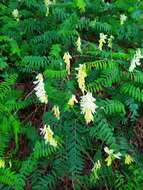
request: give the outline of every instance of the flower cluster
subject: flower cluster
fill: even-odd
[[[0,159],[0,168],[5,168],[5,161],[2,159]]]
[[[14,9],[12,12],[12,15],[18,22],[19,18],[19,13],[18,9]]]
[[[77,51],[81,53],[82,49],[81,51],[81,38],[79,36],[76,42],[77,50]]]
[[[47,104],[48,102],[48,97],[45,90],[44,85],[43,79],[43,75],[41,73],[37,75],[36,78],[37,80],[32,83],[36,84],[36,87],[33,89],[37,92],[35,93],[36,95],[39,99],[41,103],[43,103]]]
[[[98,107],[95,103],[96,99],[92,96],[92,93],[88,92],[87,93],[87,94],[81,97],[80,105],[82,114],[84,114],[84,118],[85,118],[87,124],[94,120],[93,114],[96,112],[96,108],[98,108]]]
[[[107,37],[108,36],[102,33],[100,33],[99,47],[99,48],[102,52],[103,45],[106,43]],[[111,35],[110,36],[108,39],[108,47],[111,48],[112,48],[112,45],[114,37],[115,36]]]
[[[107,39],[107,35],[106,35],[102,33],[100,33],[99,47],[99,48],[102,52],[103,45],[107,42],[105,40]]]
[[[78,100],[77,100],[75,95],[71,95],[73,96],[69,99],[68,104],[69,106],[73,107],[75,103],[78,103]]]
[[[48,143],[52,146],[56,147],[57,146],[57,142],[54,138],[53,136],[54,134],[49,125],[48,124],[48,128],[45,124],[44,127],[45,128],[40,128],[40,132],[41,130],[40,134],[44,136],[45,143]]]
[[[131,59],[131,63],[129,68],[129,72],[133,72],[133,71],[136,67],[137,66],[141,65],[140,59],[142,59],[143,57],[143,55],[141,55],[141,51],[142,50],[138,49],[135,54],[132,60]]]
[[[108,39],[108,47],[111,48],[112,48],[112,44],[114,39],[114,36],[112,34]]]
[[[108,157],[104,160],[107,162],[107,166],[110,166],[115,159],[121,159],[121,155],[122,156],[120,152],[116,153],[115,154],[113,149],[109,149],[108,147],[105,147],[104,150],[108,155]]]
[[[57,105],[53,106],[52,111],[54,115],[57,119],[60,119],[60,113],[59,106],[55,106]]]
[[[87,76],[86,69],[86,65],[85,64],[81,64],[80,63],[79,68],[75,69],[79,71],[78,72],[76,76],[78,83],[79,87],[84,95],[85,87],[85,79]]]
[[[64,61],[66,64],[66,69],[68,73],[69,76],[70,74],[70,59],[72,59],[71,54],[70,56],[69,52],[66,52],[63,57]]]
[[[52,0],[44,0],[44,1],[46,8],[46,16],[50,15],[49,14],[49,5],[55,3],[55,0],[51,1]]]
[[[133,158],[128,154],[126,154],[125,157],[125,164],[129,165],[133,162],[134,162]]]
[[[120,17],[120,23],[122,26],[127,19],[127,16],[123,14],[121,14]]]

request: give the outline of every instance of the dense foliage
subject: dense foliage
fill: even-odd
[[[142,69],[143,57],[143,0],[137,0],[39,0],[0,0],[0,21],[1,25],[0,32],[0,104],[0,190],[45,190],[49,189],[54,190],[89,190],[93,189],[122,190],[143,190],[143,161],[142,157],[143,137],[143,73]]]

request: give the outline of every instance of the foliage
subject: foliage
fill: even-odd
[[[77,190],[90,189],[141,190],[143,185],[143,174],[142,169],[143,165],[142,156],[142,152],[136,142],[136,126],[141,119],[142,122],[143,94],[143,82],[142,57],[132,73],[128,70],[138,48],[143,56],[143,0],[137,0],[49,0],[0,0],[0,20],[1,24],[0,35],[0,144],[0,189],[5,190],[20,190],[29,189],[36,190],[73,189]],[[85,118],[86,110],[81,110],[80,105],[84,90],[79,89],[78,80],[85,86],[85,95],[86,91],[92,93],[93,98],[91,102],[97,106]],[[33,82],[39,73],[42,73],[43,79],[43,85],[48,98],[48,104],[41,103],[36,96]],[[55,147],[44,141],[47,133],[40,133],[41,128],[43,129],[44,125],[50,126],[53,132],[51,140],[54,138],[57,143]],[[108,155],[103,151],[106,146],[113,150],[116,154],[121,152],[121,159],[113,159],[113,154]],[[125,155],[130,154],[134,161],[129,165],[125,165]],[[77,80],[78,69],[83,63],[86,69],[81,72],[81,78]],[[107,157],[112,159],[112,164],[108,167],[106,161]],[[75,94],[73,105],[69,105],[69,99]],[[100,39],[101,33],[106,34],[105,39],[106,43]],[[121,20],[121,15],[127,16],[122,25]],[[67,51],[71,57],[62,58]],[[102,46],[102,50],[98,48],[99,42]],[[55,112],[52,108],[57,105]],[[88,117],[88,123],[84,121]],[[84,77],[82,72],[86,73]],[[137,136],[140,138],[141,134]]]

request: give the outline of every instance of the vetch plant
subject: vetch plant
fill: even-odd
[[[87,94],[82,96],[81,98],[80,105],[82,114],[84,114],[84,118],[85,118],[87,124],[94,120],[94,113],[96,113],[96,109],[99,107],[95,104],[96,99],[92,96],[92,93],[88,92],[87,93]]]
[[[0,19],[1,23],[0,34],[0,154],[0,190],[80,190],[86,189],[115,190],[142,190],[143,178],[143,155],[142,151],[143,143],[143,127],[142,123],[143,107],[143,35],[142,18],[143,2],[134,0],[34,0],[1,0],[0,5]]]
[[[115,154],[113,149],[109,149],[108,147],[105,147],[104,150],[108,155],[108,157],[104,160],[107,162],[107,166],[111,166],[112,162],[116,159],[121,159],[122,154],[120,152],[116,153]]]
[[[100,33],[99,46],[99,48],[102,52],[103,45],[106,43],[107,35],[103,34],[105,33]]]
[[[130,67],[129,68],[129,72],[133,72],[136,67],[136,66],[140,66],[141,64],[140,59],[142,59],[143,57],[143,55],[141,55],[141,51],[142,50],[138,49],[135,54],[132,60],[131,61]]]
[[[49,125],[48,124],[48,128],[45,124],[44,127],[45,128],[40,128],[40,132],[41,130],[40,134],[42,134],[44,138],[46,144],[47,143],[48,143],[52,146],[56,147],[57,146],[57,142],[53,136],[54,134]]]
[[[45,90],[44,86],[43,77],[41,73],[37,75],[36,78],[37,80],[32,83],[36,84],[36,87],[33,89],[37,92],[35,92],[36,95],[39,99],[41,103],[43,103],[47,104],[48,102],[48,97]]]
[[[84,93],[86,89],[84,88],[86,88],[85,85],[85,79],[87,76],[86,69],[86,65],[84,64],[80,64],[78,69],[77,67],[76,69],[78,72],[76,76],[79,87],[83,94],[84,94]]]

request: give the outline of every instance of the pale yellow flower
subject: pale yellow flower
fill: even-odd
[[[64,61],[66,64],[66,69],[68,73],[69,76],[70,74],[70,59],[72,59],[71,54],[70,56],[69,52],[66,52],[63,57]]]
[[[133,162],[134,162],[133,158],[128,154],[126,154],[125,157],[125,164],[129,165]]]
[[[137,66],[141,65],[140,59],[142,59],[143,57],[143,55],[141,55],[141,51],[142,50],[138,49],[135,54],[132,60],[131,61],[129,69],[129,72],[133,72],[136,67]]]
[[[80,36],[79,36],[76,42],[77,50],[77,51],[81,53],[82,49],[81,51],[81,40]]]
[[[69,99],[68,104],[69,106],[73,107],[75,103],[78,103],[78,100],[77,100],[75,95],[71,95],[73,96]]]
[[[2,159],[0,159],[0,168],[5,168],[5,161]]]
[[[108,147],[105,147],[104,150],[108,155],[108,157],[104,160],[107,162],[107,166],[110,166],[115,159],[121,159],[121,155],[122,156],[120,152],[116,153],[115,154],[113,149],[109,149]]]
[[[46,8],[46,18],[49,14],[49,5],[56,3],[55,2],[55,0],[51,1],[53,0],[44,0],[44,1]]]
[[[18,9],[14,9],[12,12],[12,15],[18,22],[19,18],[19,13]]]
[[[52,3],[51,2],[50,0],[49,0],[44,0],[45,5],[47,6]]]
[[[52,109],[52,111],[54,115],[57,119],[60,119],[60,113],[59,106],[54,105]]]
[[[113,160],[111,156],[109,156],[104,160],[107,162],[107,166],[110,166],[111,165]]]
[[[100,33],[99,47],[99,48],[102,52],[103,45],[106,43],[107,35],[106,35],[102,33]]]
[[[109,39],[108,37],[108,47],[112,48],[112,44],[113,42],[114,36],[111,35]]]
[[[38,97],[40,102],[43,103],[47,104],[48,102],[48,95],[47,95],[44,87],[43,76],[41,73],[37,75],[36,78],[37,80],[32,83],[36,84],[36,87],[34,89],[36,92],[35,93],[37,97]]]
[[[54,134],[49,125],[48,126],[47,128],[45,124],[44,128],[40,128],[41,133],[39,134],[42,134],[44,137],[45,143],[48,143],[52,146],[56,147],[57,146],[57,142],[54,138],[53,136]]]
[[[120,23],[122,26],[127,19],[127,16],[125,14],[121,14],[120,17]]]
[[[85,79],[87,76],[86,69],[86,65],[85,64],[81,64],[80,63],[79,68],[75,69],[79,71],[78,72],[76,76],[78,83],[79,87],[84,95],[85,87]]]
[[[84,118],[85,118],[87,124],[94,120],[93,114],[96,112],[96,108],[98,108],[98,107],[95,103],[96,99],[92,96],[92,93],[88,92],[87,93],[87,94],[81,97],[80,105],[81,107],[82,114],[84,114]]]

